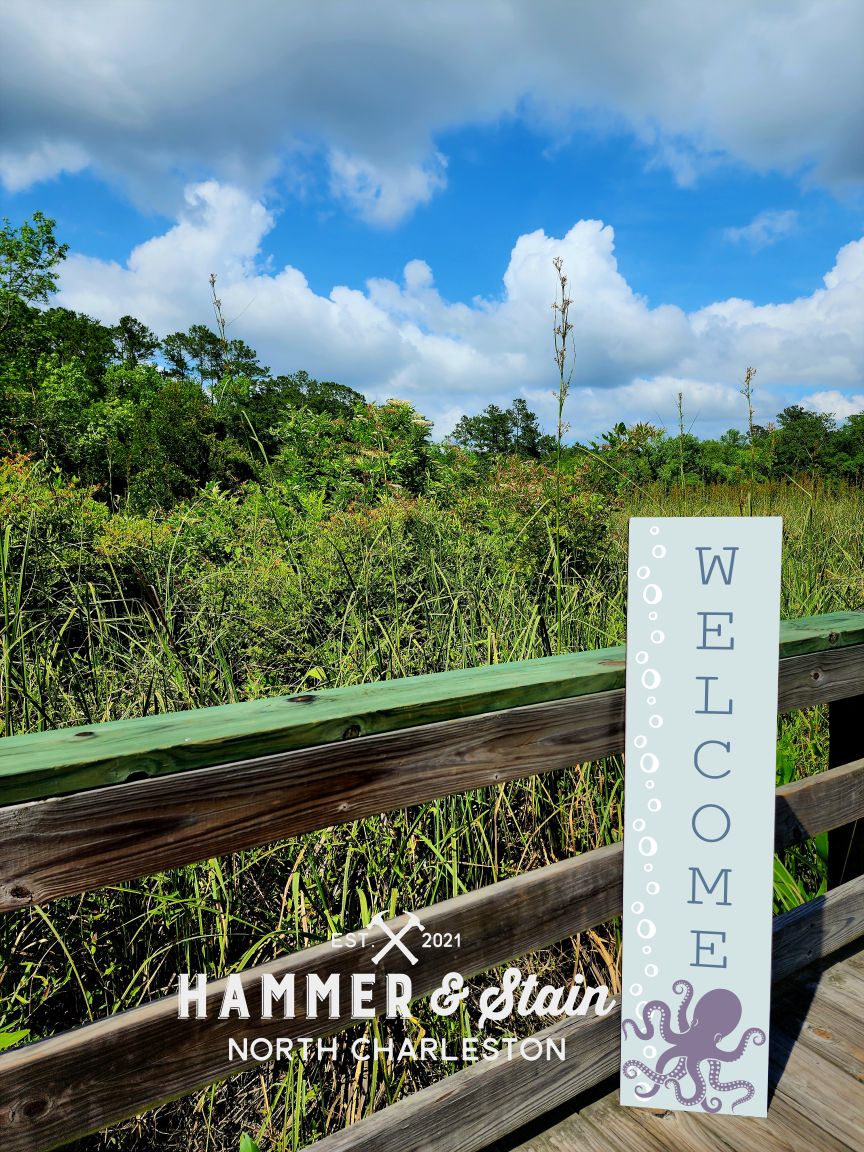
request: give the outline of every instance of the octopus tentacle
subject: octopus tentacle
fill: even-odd
[[[683,1034],[689,1030],[689,1026],[687,1018],[687,1009],[692,999],[694,992],[692,984],[686,980],[682,979],[677,979],[672,986],[673,992],[677,995],[684,994],[677,1012],[677,1023],[679,1031]]]
[[[681,1056],[678,1048],[674,1046],[661,1055],[656,1065],[656,1070],[658,1074],[663,1074],[677,1079],[684,1075],[686,1066],[686,1060],[684,1056]],[[668,1072],[664,1071],[667,1063],[678,1056],[677,1062],[672,1070]]]
[[[632,1025],[635,1035],[640,1039],[645,1040],[653,1038],[655,1031],[654,1022],[650,1019],[652,1012],[657,1011],[661,1014],[658,1026],[661,1037],[666,1043],[673,1043],[682,1038],[671,1026],[671,1010],[665,1002],[660,1000],[652,1000],[646,1004],[642,1011],[642,1026],[633,1018],[625,1019],[622,1024],[623,1035],[627,1039],[627,1024]]]
[[[738,1044],[734,1050],[730,1052],[726,1052],[718,1048],[711,1054],[715,1059],[730,1062],[738,1060],[744,1053],[751,1038],[754,1045],[759,1046],[765,1043],[766,1035],[762,1029],[753,1027],[746,1030]]]
[[[634,1059],[626,1061],[622,1070],[624,1075],[629,1079],[635,1079],[640,1073],[652,1081],[653,1087],[640,1089],[638,1085],[634,1091],[641,1098],[649,1098],[655,1095],[665,1081],[665,1076],[660,1076],[642,1062]]]
[[[635,1079],[637,1075],[641,1073],[649,1078],[653,1082],[659,1085],[664,1083],[666,1076],[656,1072],[643,1062],[635,1059],[632,1059],[625,1062],[623,1069],[624,1075],[629,1079]]]
[[[709,1082],[712,1088],[721,1092],[735,1091],[745,1089],[745,1095],[736,1100],[732,1105],[732,1110],[752,1099],[755,1093],[755,1088],[752,1082],[743,1079],[727,1082],[721,1082],[719,1078],[721,1066],[720,1062],[712,1059],[709,1063]]]
[[[706,1095],[707,1087],[697,1059],[689,1057],[686,1062],[686,1069],[694,1084],[695,1090],[693,1096],[687,1097],[681,1093],[678,1081],[673,1079],[667,1080],[667,1084],[671,1084],[677,1101],[687,1107],[702,1103]]]

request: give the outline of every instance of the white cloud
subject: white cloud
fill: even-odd
[[[53,178],[63,173],[76,173],[87,167],[89,158],[85,150],[76,143],[69,141],[54,141],[43,139],[28,150],[0,149],[0,175],[5,186],[11,192],[21,191],[40,181]]]
[[[125,266],[72,254],[62,266],[60,302],[114,324],[123,312],[136,315],[160,334],[212,320],[207,279],[215,271],[225,316],[236,321],[229,330],[255,347],[275,373],[304,368],[317,378],[338,380],[381,402],[392,395],[410,400],[446,434],[462,414],[524,395],[549,429],[554,425],[557,374],[552,337],[552,304],[557,283],[552,259],[561,255],[568,279],[576,360],[569,417],[575,437],[592,436],[622,419],[674,425],[677,392],[684,392],[685,418],[698,435],[715,434],[734,424],[743,426],[745,412],[738,390],[746,365],[756,366],[757,417],[764,422],[789,403],[829,397],[834,412],[858,403],[864,385],[864,238],[843,247],[820,288],[789,303],[759,306],[740,298],[721,301],[689,314],[672,305],[651,306],[631,289],[617,267],[613,228],[597,220],[580,220],[560,239],[538,230],[518,237],[510,253],[499,298],[450,303],[438,292],[430,265],[419,259],[406,264],[401,282],[380,278],[367,280],[364,291],[336,285],[327,296],[315,294],[298,268],[271,269],[263,258],[263,243],[275,220],[262,203],[239,189],[211,181],[187,188],[183,212],[172,229],[133,249]]]
[[[370,223],[391,226],[398,224],[418,206],[429,202],[436,191],[446,186],[446,157],[436,152],[431,163],[426,166],[414,164],[391,166],[376,165],[350,156],[339,150],[333,150],[329,158],[331,191],[335,196],[348,202],[360,218]]]
[[[391,224],[444,186],[435,140],[444,132],[516,115],[558,140],[577,130],[629,129],[684,184],[693,184],[705,169],[727,159],[764,171],[798,172],[837,187],[864,181],[864,149],[860,129],[864,91],[859,46],[864,40],[864,5],[855,0],[743,0],[701,5],[694,20],[692,0],[540,0],[527,4],[515,0],[442,0],[431,6],[406,5],[400,0],[330,0],[325,6],[261,0],[251,7],[188,0],[179,5],[168,0],[33,0],[6,6],[0,95],[5,115],[0,177],[15,188],[88,160],[100,174],[123,184],[143,206],[164,210],[174,206],[184,181],[207,173],[259,195],[266,183],[312,149],[329,158],[333,186],[366,220]]]
[[[798,226],[798,213],[794,210],[767,210],[760,213],[748,224],[744,226],[727,228],[724,232],[725,237],[734,243],[745,243],[755,251],[772,244],[795,231]]]
[[[844,420],[852,415],[864,413],[864,394],[846,394],[835,390],[814,393],[801,398],[800,404],[804,407],[817,412],[833,414],[838,420]]]

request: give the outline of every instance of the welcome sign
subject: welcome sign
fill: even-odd
[[[635,518],[630,520],[627,651],[621,1101],[622,1105],[765,1116],[767,1096],[781,540],[781,518],[736,518]]]

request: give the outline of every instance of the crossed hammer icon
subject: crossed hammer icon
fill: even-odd
[[[394,947],[398,947],[410,964],[414,965],[419,961],[403,943],[402,939],[407,933],[416,928],[423,931],[424,927],[418,916],[413,912],[405,913],[408,919],[398,933],[394,933],[387,922],[383,918],[382,914],[378,913],[370,918],[369,924],[379,926],[390,939],[382,949],[371,957],[372,962],[377,965],[384,956]]]

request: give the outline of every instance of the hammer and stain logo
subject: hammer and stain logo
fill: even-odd
[[[178,1019],[205,1019],[218,1007],[219,1020],[251,1020],[250,1003],[260,1010],[260,1018],[270,1033],[275,1019],[306,1022],[327,1021],[314,1029],[328,1035],[306,1036],[291,1036],[248,1035],[248,1024],[241,1027],[242,1036],[228,1038],[228,1059],[245,1062],[284,1058],[294,1053],[321,1058],[337,1056],[337,1041],[328,1033],[377,1016],[416,1021],[410,1002],[415,998],[409,971],[418,965],[422,950],[459,950],[462,934],[428,930],[416,912],[406,910],[396,923],[377,912],[363,929],[333,937],[329,943],[332,950],[358,949],[358,956],[367,956],[375,971],[346,973],[342,963],[339,971],[304,973],[269,971],[252,981],[237,973],[228,976],[209,994],[206,974],[180,973],[178,984]],[[511,966],[505,970],[500,984],[492,984],[476,993],[478,1010],[471,1032],[480,1032],[511,1017],[536,1017],[548,1021],[565,1016],[585,1016],[593,1005],[594,1014],[606,1016],[615,1006],[606,986],[591,987],[578,973],[568,988],[541,984],[539,977]],[[566,1059],[566,1038],[471,1035],[455,1039],[428,1035],[421,1029],[419,1040],[373,1042],[365,1035],[352,1043],[352,1053],[359,1062],[383,1056],[396,1060],[433,1060],[470,1063],[482,1059]],[[472,991],[460,971],[447,971],[437,988],[419,993],[429,997],[429,1008],[438,1017],[452,1017],[466,1003]],[[379,967],[386,958],[401,960],[406,972]],[[373,1003],[376,990],[383,991],[383,1005]]]

